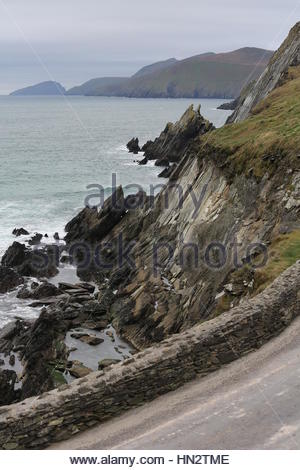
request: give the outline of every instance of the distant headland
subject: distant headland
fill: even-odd
[[[260,76],[274,52],[268,50],[250,47],[245,47],[234,51],[225,53],[217,53],[210,52],[179,60],[172,58],[146,66],[141,69],[131,77],[104,77],[92,79],[67,91],[61,84],[51,81],[45,82],[15,91],[11,95],[57,95],[61,94],[91,96],[108,96],[138,98],[215,98],[226,99],[237,98],[245,85]]]

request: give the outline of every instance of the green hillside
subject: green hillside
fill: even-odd
[[[113,89],[117,86],[121,85],[122,82],[128,80],[128,78],[116,77],[105,77],[103,78],[98,78],[92,79],[79,86],[73,88],[67,92],[67,94],[76,95],[97,95],[100,88],[104,92],[109,94],[111,89]]]
[[[221,164],[225,171],[233,175],[242,174],[250,174],[259,180],[267,174],[273,174],[277,172],[279,167],[281,172],[299,168],[300,128],[300,66],[290,68],[287,76],[281,86],[276,88],[253,109],[249,118],[241,122],[224,126],[208,134],[202,138],[198,156],[210,156]]]
[[[179,64],[159,73],[146,76],[142,78],[134,78],[127,82],[122,83],[118,90],[118,94],[131,97],[166,97],[177,98],[181,97],[232,98],[237,96],[240,92],[243,84],[248,78],[252,71],[252,67],[245,65],[208,62],[188,62],[183,65]]]
[[[236,51],[218,54],[210,53],[203,54],[179,61],[172,59],[143,68],[132,77],[127,79],[97,79],[87,82],[81,86],[69,90],[67,94],[74,94],[116,96],[160,98],[164,97],[171,98],[191,97],[198,98],[236,98],[240,93],[242,88],[250,81],[257,78],[265,68],[273,53],[262,49],[252,48],[243,48]]]
[[[134,77],[138,77],[147,75],[150,73],[157,72],[166,68],[178,62],[175,58],[171,58],[164,61],[162,61],[146,66],[139,70],[137,73],[132,76]]]

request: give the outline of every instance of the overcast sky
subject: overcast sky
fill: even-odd
[[[246,2],[242,0],[63,0],[0,0],[0,94],[7,93],[17,88],[45,80],[54,79],[69,87],[94,77],[115,75],[126,76],[133,74],[140,67],[155,61],[173,57],[182,58],[209,51],[219,52],[232,50],[245,46],[254,46],[269,49],[276,49],[287,34],[291,26],[300,19],[300,0],[253,0]]]

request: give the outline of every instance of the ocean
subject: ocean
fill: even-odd
[[[134,161],[137,157],[126,150],[126,143],[133,137],[139,137],[141,144],[158,136],[168,121],[177,121],[190,104],[201,105],[202,114],[217,127],[222,126],[230,112],[215,109],[226,100],[162,99],[137,99],[94,97],[22,97],[2,96],[0,100],[0,160],[1,164],[0,181],[0,257],[14,239],[11,233],[14,227],[23,227],[30,231],[37,231],[51,235],[57,231],[63,236],[63,227],[84,205],[85,198],[93,192],[87,185],[102,185],[109,195],[112,184],[112,173],[116,174],[117,184],[129,185],[138,183],[147,191],[148,186],[160,182],[157,176],[161,169],[152,165],[140,166]],[[29,316],[36,315],[36,311],[27,306],[25,301],[16,301],[14,292],[0,297],[0,326],[8,322],[14,315]]]

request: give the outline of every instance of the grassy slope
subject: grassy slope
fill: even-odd
[[[263,291],[267,287],[282,273],[288,268],[292,266],[296,261],[300,259],[300,229],[281,235],[274,239],[268,249],[268,261],[265,266],[256,270],[254,274],[254,284],[252,290],[245,289],[244,295],[247,294],[252,297]],[[212,316],[215,317],[230,309],[233,303],[237,298],[226,292],[219,300]],[[247,274],[250,270],[248,265],[245,265],[244,267],[235,271],[230,278],[230,282],[242,282],[247,278]]]
[[[293,265],[296,261],[300,259],[300,230],[296,230],[292,232],[278,237],[274,240],[269,248],[269,261],[264,267],[256,271],[255,276],[255,293],[261,292],[266,287],[287,268]]]
[[[143,77],[133,78],[128,82],[123,84],[119,87],[118,94],[122,94],[127,96],[182,97],[206,97],[227,98],[236,97],[252,75],[253,69],[252,65],[231,64],[207,61],[205,62],[190,61],[183,64],[177,64],[168,69]],[[262,72],[263,68],[259,66],[254,75],[255,79]]]
[[[145,66],[133,75],[133,77],[145,76],[146,75],[150,73],[156,72],[165,68],[169,67],[177,62],[177,59],[173,58],[164,61],[156,62],[156,63]]]
[[[102,88],[103,90],[107,89],[109,91],[111,87],[117,86],[127,79],[126,77],[104,77],[102,78],[98,78],[92,79],[79,86],[74,87],[66,92],[69,95],[93,95],[97,89]]]
[[[203,54],[185,59],[157,73],[149,75],[138,80],[133,77],[129,82],[123,84],[120,89],[122,93],[130,95],[132,94],[180,97],[178,96],[195,97],[208,97],[229,98],[238,96],[242,88],[250,81],[258,77],[263,71],[273,53],[262,49],[252,48],[243,48],[232,52],[216,54],[212,53]]]
[[[228,125],[209,134],[202,141],[199,153],[205,155],[210,154],[216,158],[224,159],[224,165],[234,174],[246,173],[250,171],[259,179],[267,172],[273,173],[280,166],[281,170],[288,168],[298,168],[300,164],[298,156],[300,152],[300,67],[290,68],[288,79],[284,85],[276,89],[254,109],[251,116],[246,120],[240,123]]]
[[[244,48],[232,52],[219,54],[209,53],[188,58],[169,65],[167,60],[144,68],[132,77],[110,86],[99,79],[93,80],[73,89],[69,90],[68,94],[77,93],[92,95],[125,96],[134,97],[207,97],[230,98],[238,96],[242,88],[250,81],[258,77],[263,71],[273,52],[255,48]]]

